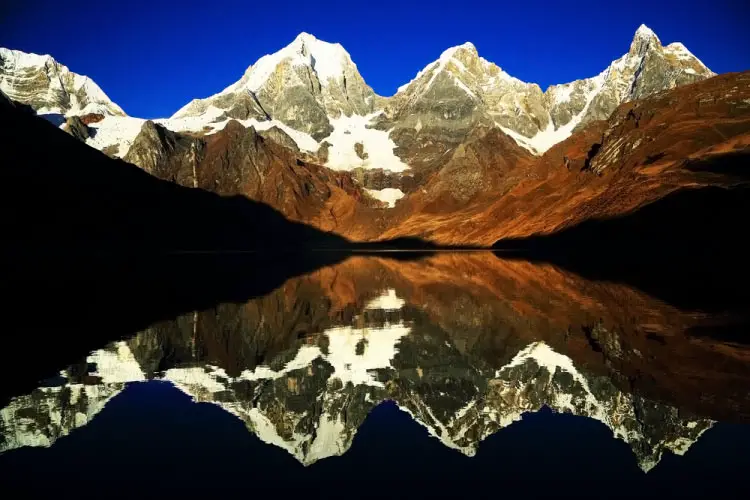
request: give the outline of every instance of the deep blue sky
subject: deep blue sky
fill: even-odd
[[[643,22],[654,30],[664,43],[680,41],[715,72],[750,70],[750,9],[747,0],[682,1],[634,0],[613,3],[597,1],[580,2],[496,1],[457,0],[449,1],[286,1],[282,0],[234,1],[213,0],[169,2],[150,0],[76,2],[23,0],[0,1],[0,46],[38,53],[49,53],[74,71],[92,77],[129,115],[153,118],[170,115],[193,98],[209,96],[239,79],[245,69],[262,55],[276,51],[291,42],[298,33],[305,30],[326,41],[341,43],[349,52],[366,81],[381,95],[389,95],[447,48],[471,40],[481,55],[520,79],[546,86],[595,75],[627,50],[636,28]]]

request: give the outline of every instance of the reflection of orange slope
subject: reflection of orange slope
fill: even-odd
[[[385,321],[407,321],[414,335],[445,335],[461,354],[493,369],[499,369],[530,344],[542,341],[557,352],[571,358],[578,369],[609,377],[622,391],[642,393],[648,397],[713,418],[731,420],[750,416],[747,388],[750,384],[750,348],[689,335],[689,329],[720,323],[724,319],[697,312],[682,311],[626,285],[592,281],[550,265],[504,260],[489,252],[437,253],[421,260],[403,261],[377,257],[353,257],[341,263],[290,280],[269,295],[240,304],[227,304],[150,327],[157,335],[178,347],[195,335],[204,361],[223,368],[231,377],[260,364],[288,362],[282,355],[303,343],[319,345],[322,331],[337,326],[374,326]],[[393,313],[366,310],[367,304],[378,296],[389,295],[389,290],[405,303],[402,309]]]
[[[353,295],[363,297],[375,282],[379,290],[392,288],[408,305],[427,314],[430,322],[448,333],[456,346],[481,357],[492,366],[501,366],[526,345],[541,340],[557,351],[569,356],[583,369],[613,376],[626,389],[641,389],[660,399],[710,413],[716,411],[710,406],[720,401],[744,406],[744,415],[750,415],[746,392],[750,384],[750,348],[688,336],[688,328],[719,323],[721,319],[696,312],[682,311],[625,285],[591,281],[553,266],[502,260],[490,253],[439,253],[429,258],[417,261],[399,261],[377,258],[350,259],[334,267],[341,281],[348,279],[353,291],[361,284],[366,287]],[[715,402],[704,406],[703,393],[715,395]],[[723,418],[732,418],[727,408]]]
[[[515,178],[521,179],[508,191],[495,191],[456,211],[422,210],[416,206],[414,213],[397,222],[383,234],[383,238],[412,234],[445,244],[491,244],[498,239],[548,233],[572,226],[589,219],[622,215],[684,188],[706,186],[733,186],[739,181],[724,166],[737,161],[730,153],[750,155],[750,72],[723,75],[658,94],[650,98],[621,105],[607,122],[597,122],[552,148],[529,167],[517,166],[524,170],[523,175],[511,169]]]

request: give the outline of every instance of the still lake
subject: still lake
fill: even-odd
[[[57,492],[66,496],[214,497],[221,492],[246,497],[257,494],[357,497],[503,496],[521,494],[527,497],[705,496],[730,497],[745,494],[750,444],[750,346],[709,334],[729,316],[715,312],[683,309],[626,284],[591,280],[551,265],[503,259],[488,251],[426,255],[415,259],[356,255],[283,279],[277,287],[244,300],[220,301],[198,310],[183,310],[127,334],[106,335],[121,318],[100,319],[101,339],[75,362],[46,367],[49,375],[32,387],[6,389],[0,416],[0,486],[4,498],[22,498]]]

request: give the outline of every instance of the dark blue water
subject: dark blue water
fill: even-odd
[[[638,468],[626,443],[616,440],[605,426],[590,419],[545,410],[524,415],[523,419],[483,441],[475,457],[467,457],[442,445],[391,402],[374,407],[357,434],[350,450],[340,457],[331,457],[305,468],[284,451],[259,441],[240,421],[213,404],[198,404],[166,382],[132,383],[89,424],[47,449],[23,449],[0,456],[0,475],[4,490],[18,493],[8,498],[29,498],[43,493],[76,496],[214,497],[220,492],[240,496],[263,494],[327,497],[411,497],[486,495],[522,495],[526,497],[615,497],[740,496],[747,491],[746,472],[750,466],[750,427],[720,423],[711,429],[682,458],[667,454],[656,468],[647,474]]]

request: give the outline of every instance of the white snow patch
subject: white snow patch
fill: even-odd
[[[226,389],[226,383],[222,383],[218,378],[230,380],[223,369],[207,365],[204,367],[173,368],[166,371],[163,376],[163,379],[171,382],[176,386],[186,386],[192,388],[200,388],[206,390],[211,393],[220,392]]]
[[[87,139],[86,143],[99,150],[112,145],[118,145],[119,149],[115,156],[121,158],[126,155],[146,120],[138,118],[123,116],[105,116],[104,120],[87,125],[94,130],[93,136]],[[220,131],[228,124],[230,120],[222,117],[224,110],[211,106],[206,113],[199,116],[192,116],[181,118],[156,119],[152,121],[174,132],[203,132],[210,134]],[[236,120],[246,127],[253,127],[258,131],[267,130],[275,126],[287,133],[297,144],[301,150],[313,152],[317,151],[319,144],[308,134],[296,130],[277,120],[258,121],[254,119]]]
[[[328,414],[323,413],[320,417],[316,430],[315,438],[311,444],[307,455],[304,461],[305,464],[310,464],[322,459],[343,454],[348,448],[346,442],[344,433],[345,429],[345,423],[339,418],[332,419]]]
[[[531,138],[526,137],[519,133],[513,130],[503,126],[496,122],[495,121],[495,125],[512,138],[516,141],[518,145],[526,149],[533,154],[537,155],[541,153],[531,144]]]
[[[95,351],[87,357],[87,362],[96,364],[98,370],[92,375],[101,377],[103,384],[122,383],[145,380],[145,376],[138,362],[126,342],[121,341],[114,344],[112,348]]]
[[[368,302],[365,306],[365,310],[376,310],[380,309],[388,311],[393,311],[402,309],[406,301],[398,297],[394,289],[388,289],[386,293]]]
[[[115,155],[120,158],[124,157],[127,153],[141,129],[145,120],[126,116],[105,116],[104,119],[96,123],[89,124],[88,127],[94,130],[93,135],[86,140],[87,144],[99,150],[103,150],[106,146],[118,145],[119,149]]]
[[[551,91],[553,99],[553,105],[561,104],[570,101],[571,96],[573,89],[573,83],[566,84],[556,85],[551,88]]]
[[[277,379],[287,374],[292,371],[307,367],[316,359],[323,356],[321,350],[316,346],[310,346],[304,345],[298,351],[294,359],[289,362],[280,371],[275,371],[264,365],[258,366],[252,370],[245,370],[241,373],[240,378],[248,380]]]
[[[273,423],[257,408],[252,408],[246,413],[252,425],[253,430],[258,438],[265,443],[274,445],[287,451],[301,461],[303,458],[299,450],[301,442],[295,439],[288,441],[281,437]]]
[[[411,329],[402,323],[390,324],[386,323],[383,327],[369,328],[357,328],[345,326],[328,329],[322,333],[328,337],[328,354],[324,354],[318,346],[302,346],[293,360],[288,363],[282,370],[275,371],[266,366],[259,366],[252,370],[245,370],[239,377],[247,380],[276,379],[292,371],[309,366],[315,359],[320,358],[331,365],[334,369],[333,378],[337,378],[345,384],[349,382],[355,385],[383,386],[370,371],[391,367],[391,361],[398,351],[397,346],[401,338],[409,334]],[[387,309],[398,305],[396,301],[401,299],[388,296],[381,305]],[[363,341],[364,347],[361,354],[357,354],[357,347]]]
[[[394,188],[385,188],[380,190],[366,189],[365,191],[371,196],[376,199],[388,204],[388,208],[392,208],[395,207],[397,201],[406,195],[400,189]]]
[[[554,373],[557,367],[576,376],[578,372],[570,358],[554,351],[545,343],[540,341],[532,343],[522,350],[517,353],[508,365],[504,366],[498,373],[505,369],[524,364],[529,359],[533,359],[538,365],[546,368],[550,373]],[[585,379],[580,378],[585,385]]]
[[[328,355],[323,358],[334,367],[333,377],[342,381],[345,385],[350,382],[354,385],[368,385],[378,387],[383,387],[382,382],[377,381],[371,371],[391,367],[391,361],[398,352],[397,346],[401,339],[410,333],[411,328],[400,322],[395,324],[387,324],[381,328],[371,328],[335,327],[324,332],[329,338]],[[365,343],[363,354],[357,354],[357,345],[361,342]]]
[[[475,93],[470,90],[468,86],[465,85],[463,81],[461,81],[458,77],[454,77],[454,80],[459,88],[463,90],[474,99],[478,99]]]
[[[571,136],[574,128],[579,124],[585,115],[594,99],[600,91],[604,84],[607,71],[593,78],[591,87],[587,93],[587,100],[582,110],[567,123],[559,128],[555,129],[551,119],[546,129],[537,133],[535,136],[521,140],[517,136],[521,134],[510,134],[507,129],[503,129],[504,132],[509,133],[521,146],[526,148],[533,152],[529,147],[537,151],[537,154],[542,154],[555,145]]]
[[[366,127],[383,112],[381,111],[364,116],[358,115],[347,116],[343,115],[329,120],[334,129],[330,136],[322,140],[331,143],[328,153],[328,160],[325,166],[335,170],[351,170],[357,167],[370,168],[380,168],[394,172],[402,172],[410,167],[396,156],[393,151],[396,145],[390,137],[388,132]],[[354,148],[358,142],[363,144],[364,150],[368,155],[366,159],[359,158]]]
[[[334,44],[322,41],[307,33],[300,33],[292,43],[275,53],[266,55],[257,60],[256,63],[247,68],[242,78],[217,94],[206,99],[212,99],[218,96],[243,91],[256,92],[263,87],[279,65],[283,63],[293,66],[306,66],[315,72],[322,86],[327,86],[330,80],[337,80],[344,77],[347,67],[357,68],[347,51],[338,43]],[[193,103],[191,102],[176,112],[171,118],[178,118],[187,113]],[[290,73],[287,78],[299,78]]]

